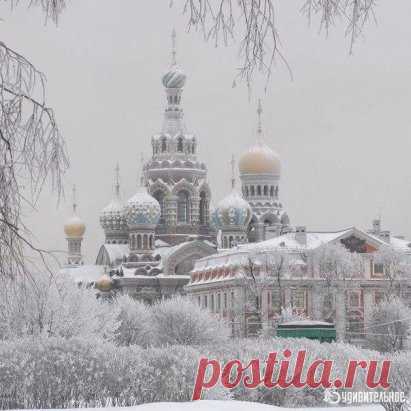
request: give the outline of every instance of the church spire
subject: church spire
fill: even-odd
[[[235,157],[233,153],[230,163],[231,165],[231,184],[233,191],[235,188],[236,179],[235,176],[235,164],[236,166]]]
[[[257,116],[258,116],[257,131],[257,137],[258,141],[261,141],[262,137],[262,115],[263,111],[262,106],[261,99],[258,99]]]
[[[177,64],[176,57],[176,31],[174,27],[171,34],[172,48],[171,57],[172,57],[171,61],[171,65],[174,66]]]
[[[145,183],[144,166],[144,155],[141,151],[140,158],[140,175],[139,184],[141,188],[145,187]]]
[[[120,169],[118,161],[115,168],[115,194],[118,199],[120,196]]]
[[[76,194],[76,186],[74,183],[72,190],[72,204],[73,214],[76,214],[77,209]]]

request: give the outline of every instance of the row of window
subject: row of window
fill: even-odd
[[[257,185],[247,185],[243,187],[243,194],[246,198],[250,197],[259,196],[273,197],[277,198],[278,196],[279,187],[277,186],[273,186],[263,185],[265,186]]]
[[[195,154],[196,145],[195,142],[186,142],[184,145],[184,138],[180,136],[177,140],[177,152],[191,154]],[[169,146],[168,142],[166,137],[162,137],[160,144],[156,143],[153,144],[153,155],[155,155],[161,152],[162,153],[168,152]]]
[[[183,190],[178,193],[177,198],[177,222],[181,224],[186,224],[191,223],[191,199],[190,194],[187,190]],[[200,225],[208,225],[209,219],[209,203],[205,192],[200,192],[199,215],[199,219]],[[165,224],[165,194],[162,190],[158,190],[152,195],[159,202],[161,210],[160,224]]]
[[[207,309],[214,313],[218,313],[223,310],[225,311],[229,309],[234,309],[235,303],[235,292],[231,291],[230,293],[226,292],[207,295],[197,296],[198,305],[202,308]]]
[[[131,234],[129,238],[129,245],[131,250],[153,250],[154,248],[154,244],[155,240],[154,238],[154,234]]]
[[[246,242],[246,236],[238,236],[240,235],[235,236],[229,235],[231,236],[224,236],[223,239],[223,248],[228,249],[228,248],[232,248],[238,244],[242,244],[242,243]]]

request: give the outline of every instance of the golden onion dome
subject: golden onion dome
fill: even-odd
[[[84,223],[77,215],[73,215],[65,224],[64,227],[64,231],[67,237],[74,238],[79,238],[83,236],[85,232],[86,227]]]
[[[268,174],[280,176],[281,172],[281,164],[279,156],[269,147],[265,143],[258,141],[255,145],[250,148],[247,152],[242,155],[239,162],[239,166],[240,174]]]
[[[106,274],[104,274],[95,282],[95,286],[99,291],[106,292],[111,291],[111,290],[113,287],[113,283],[111,277]]]

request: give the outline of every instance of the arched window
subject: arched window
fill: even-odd
[[[183,152],[183,138],[181,137],[178,138],[177,147],[177,151],[179,152]]]
[[[189,193],[186,191],[182,191],[178,193],[177,210],[177,222],[180,223],[189,223],[190,221],[190,202]]]
[[[205,192],[201,192],[200,195],[200,224],[203,225],[207,225],[208,223],[208,201]]]
[[[161,190],[157,190],[157,191],[153,193],[153,197],[157,200],[160,205],[161,213],[160,217],[159,224],[164,224],[165,222],[165,193]]]
[[[264,186],[264,196],[268,196],[268,186]]]
[[[137,249],[139,249],[139,251],[142,247],[142,242],[140,233],[137,237]]]
[[[230,236],[229,239],[229,248],[232,248],[234,245],[234,240],[233,236]]]
[[[275,196],[278,197],[278,194],[279,188],[280,187],[276,186],[275,191]]]
[[[167,142],[165,136],[162,140],[161,146],[161,150],[162,152],[166,152],[167,150]]]
[[[255,187],[253,186],[251,186],[251,196],[255,196]]]
[[[143,237],[143,249],[148,249],[148,236],[145,234]]]
[[[228,248],[228,246],[227,237],[224,237],[223,242],[223,247],[224,249]]]
[[[261,186],[257,186],[257,195],[260,196],[261,196],[262,192],[261,190]]]
[[[274,186],[271,186],[270,191],[270,197],[274,197]]]
[[[249,195],[249,191],[248,186],[245,186],[245,197],[248,197]]]

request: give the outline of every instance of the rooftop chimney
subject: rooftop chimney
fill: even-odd
[[[388,243],[390,243],[390,239],[391,235],[389,230],[385,230],[380,232],[380,238],[384,241]]]
[[[381,220],[379,219],[374,219],[372,223],[373,227],[373,232],[376,234],[380,234],[381,230]]]

